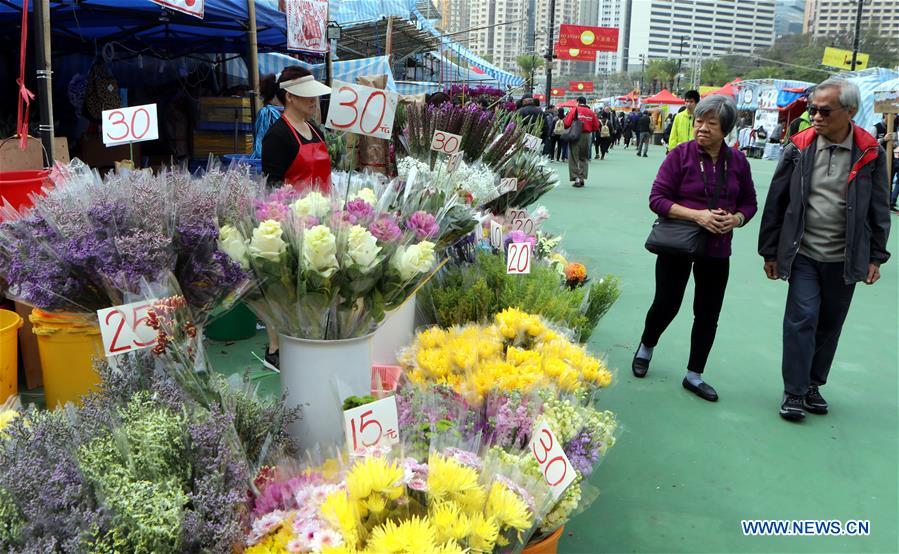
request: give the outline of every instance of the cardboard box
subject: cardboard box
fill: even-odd
[[[43,155],[43,149],[40,139],[33,137],[28,137],[27,145],[25,151],[19,148],[20,142],[18,137],[12,137],[0,141],[0,171],[4,172],[9,171],[37,170],[44,168]],[[61,163],[68,163],[70,159],[68,149],[67,137],[54,137],[54,152],[56,160]]]

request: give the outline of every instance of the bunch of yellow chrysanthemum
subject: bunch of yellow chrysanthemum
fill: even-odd
[[[448,385],[471,400],[482,398],[492,390],[531,392],[538,389],[555,387],[563,391],[577,393],[611,384],[611,374],[602,362],[555,330],[547,326],[540,317],[511,308],[495,315],[493,325],[470,325],[448,329],[430,328],[420,333],[413,345],[401,355],[400,361],[405,367],[408,380],[417,385],[441,384]]]

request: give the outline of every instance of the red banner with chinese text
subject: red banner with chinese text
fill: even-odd
[[[608,27],[598,27],[562,24],[560,27],[559,38],[559,45],[564,48],[574,48],[582,50],[588,50],[614,52],[618,51],[619,35],[619,29]]]

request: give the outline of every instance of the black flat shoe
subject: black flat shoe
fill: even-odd
[[[266,353],[264,358],[266,363],[267,363],[280,370],[280,351],[269,352],[266,348]]]
[[[649,368],[650,360],[644,358],[640,358],[635,354],[632,364],[632,371],[635,377],[641,378],[645,377],[647,373]]]
[[[693,385],[685,377],[682,383],[684,388],[707,401],[714,402],[718,400],[717,392],[711,386],[704,382],[697,386]]]

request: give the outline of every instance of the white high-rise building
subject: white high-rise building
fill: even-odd
[[[553,39],[553,46],[558,40],[558,29],[561,24],[586,24],[581,21],[580,16],[581,4],[586,0],[556,0]],[[536,0],[535,34],[536,50],[538,55],[545,56],[547,49],[547,29],[549,22],[549,10],[550,0]],[[553,72],[555,76],[590,72],[590,62],[577,62],[566,60],[553,60]],[[558,82],[559,86],[567,87],[567,83]]]
[[[844,0],[807,0],[805,12],[805,22],[804,31],[820,38],[850,33],[854,34],[857,10],[857,2]],[[862,15],[862,29],[877,25],[881,35],[899,38],[899,2],[895,0],[868,0],[864,3]]]
[[[528,0],[469,0],[469,28],[478,29],[469,33],[468,47],[475,52],[484,56],[501,69],[514,73],[518,73],[517,56],[526,53],[530,53],[532,49],[527,47],[528,11]],[[508,23],[505,25],[492,26],[498,23]]]
[[[627,50],[626,54],[628,66],[632,69],[639,65],[641,56],[645,56],[646,60],[659,59],[683,59],[685,64],[694,59],[716,57],[732,53],[748,55],[762,48],[770,47],[774,41],[775,0],[618,0],[630,6]]]

